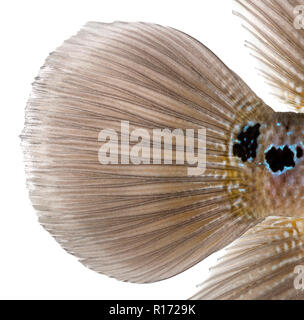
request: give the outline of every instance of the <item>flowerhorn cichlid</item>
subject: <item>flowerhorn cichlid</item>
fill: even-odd
[[[28,102],[22,140],[30,198],[42,224],[66,250],[76,256],[86,266],[98,272],[123,281],[146,283],[167,279],[191,267],[213,253],[227,246],[226,252],[211,271],[210,276],[201,286],[193,299],[304,299],[300,278],[304,261],[304,117],[301,113],[304,103],[304,34],[301,17],[296,16],[304,2],[288,0],[240,0],[238,14],[256,40],[246,43],[261,64],[262,73],[278,96],[293,112],[276,112],[268,106],[232,71],[201,43],[188,35],[172,28],[146,23],[111,23],[89,22],[79,32],[50,54],[34,82],[31,96]]]

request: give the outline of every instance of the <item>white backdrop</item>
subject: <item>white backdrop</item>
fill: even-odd
[[[191,269],[171,279],[154,284],[142,285],[123,283],[96,273],[82,266],[75,258],[64,251],[46,231],[38,224],[36,216],[28,198],[25,182],[23,159],[19,136],[22,130],[24,121],[24,108],[31,89],[31,84],[48,54],[61,44],[64,40],[75,34],[84,23],[90,20],[109,22],[116,20],[153,22],[174,27],[187,33],[204,43],[232,69],[240,75],[253,89],[273,107],[279,106],[268,94],[268,88],[254,70],[255,63],[242,43],[247,33],[241,28],[241,21],[232,14],[232,0],[204,0],[166,1],[162,0],[144,1],[119,0],[103,1],[55,1],[28,1],[0,1],[0,37],[1,41],[0,56],[1,106],[0,128],[1,132],[1,154],[0,239],[0,299],[64,299],[186,299],[195,293],[197,284],[205,278],[209,268],[219,254],[215,254]]]

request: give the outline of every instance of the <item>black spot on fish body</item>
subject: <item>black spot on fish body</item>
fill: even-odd
[[[266,161],[269,166],[270,169],[274,172],[283,171],[286,167],[288,168],[295,167],[294,156],[294,154],[292,150],[286,145],[285,145],[283,149],[281,148],[272,147],[269,151],[266,152],[265,157]]]
[[[233,155],[239,157],[244,162],[251,158],[255,158],[256,156],[256,152],[258,145],[257,140],[260,134],[260,133],[259,129],[261,125],[260,124],[256,124],[253,126],[247,126],[243,127],[242,131],[238,134],[237,138],[238,142],[233,145]]]

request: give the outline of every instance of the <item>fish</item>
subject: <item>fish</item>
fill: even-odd
[[[304,213],[303,209],[304,193],[304,130],[303,99],[304,95],[303,30],[294,27],[294,8],[304,2],[291,0],[238,0],[238,4],[245,13],[235,12],[248,26],[257,41],[247,44],[264,68],[263,75],[275,93],[293,112],[276,112],[254,93],[244,81],[205,46],[190,36],[173,28],[142,22],[117,22],[111,23],[89,22],[78,32],[49,55],[35,80],[26,108],[25,125],[21,136],[29,194],[40,223],[67,252],[76,256],[82,264],[97,272],[122,281],[137,283],[150,283],[170,278],[190,268],[218,250],[226,248],[226,253],[211,270],[210,275],[192,299],[304,299],[303,290],[297,290],[294,281],[297,275],[294,271],[304,264]],[[163,133],[163,140],[153,141],[153,161],[151,138]],[[184,159],[202,159],[197,162],[180,162]],[[192,136],[192,148],[185,146]],[[165,134],[169,134],[171,141],[165,139]]]

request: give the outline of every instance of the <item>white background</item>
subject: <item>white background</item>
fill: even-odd
[[[143,1],[114,0],[108,1],[44,1],[0,1],[0,42],[1,120],[0,127],[1,132],[0,233],[0,299],[182,299],[189,298],[196,290],[196,285],[206,277],[209,268],[216,258],[215,254],[184,273],[166,281],[147,285],[139,285],[120,282],[94,272],[81,265],[75,258],[64,251],[46,231],[39,225],[34,211],[31,206],[26,188],[22,153],[19,136],[22,130],[24,121],[24,109],[34,78],[47,55],[73,34],[84,24],[90,20],[109,22],[116,20],[153,22],[174,27],[187,33],[204,43],[232,69],[236,72],[263,98],[274,107],[278,106],[268,94],[268,88],[254,70],[255,63],[243,43],[247,33],[242,29],[240,20],[232,14],[232,0]]]

